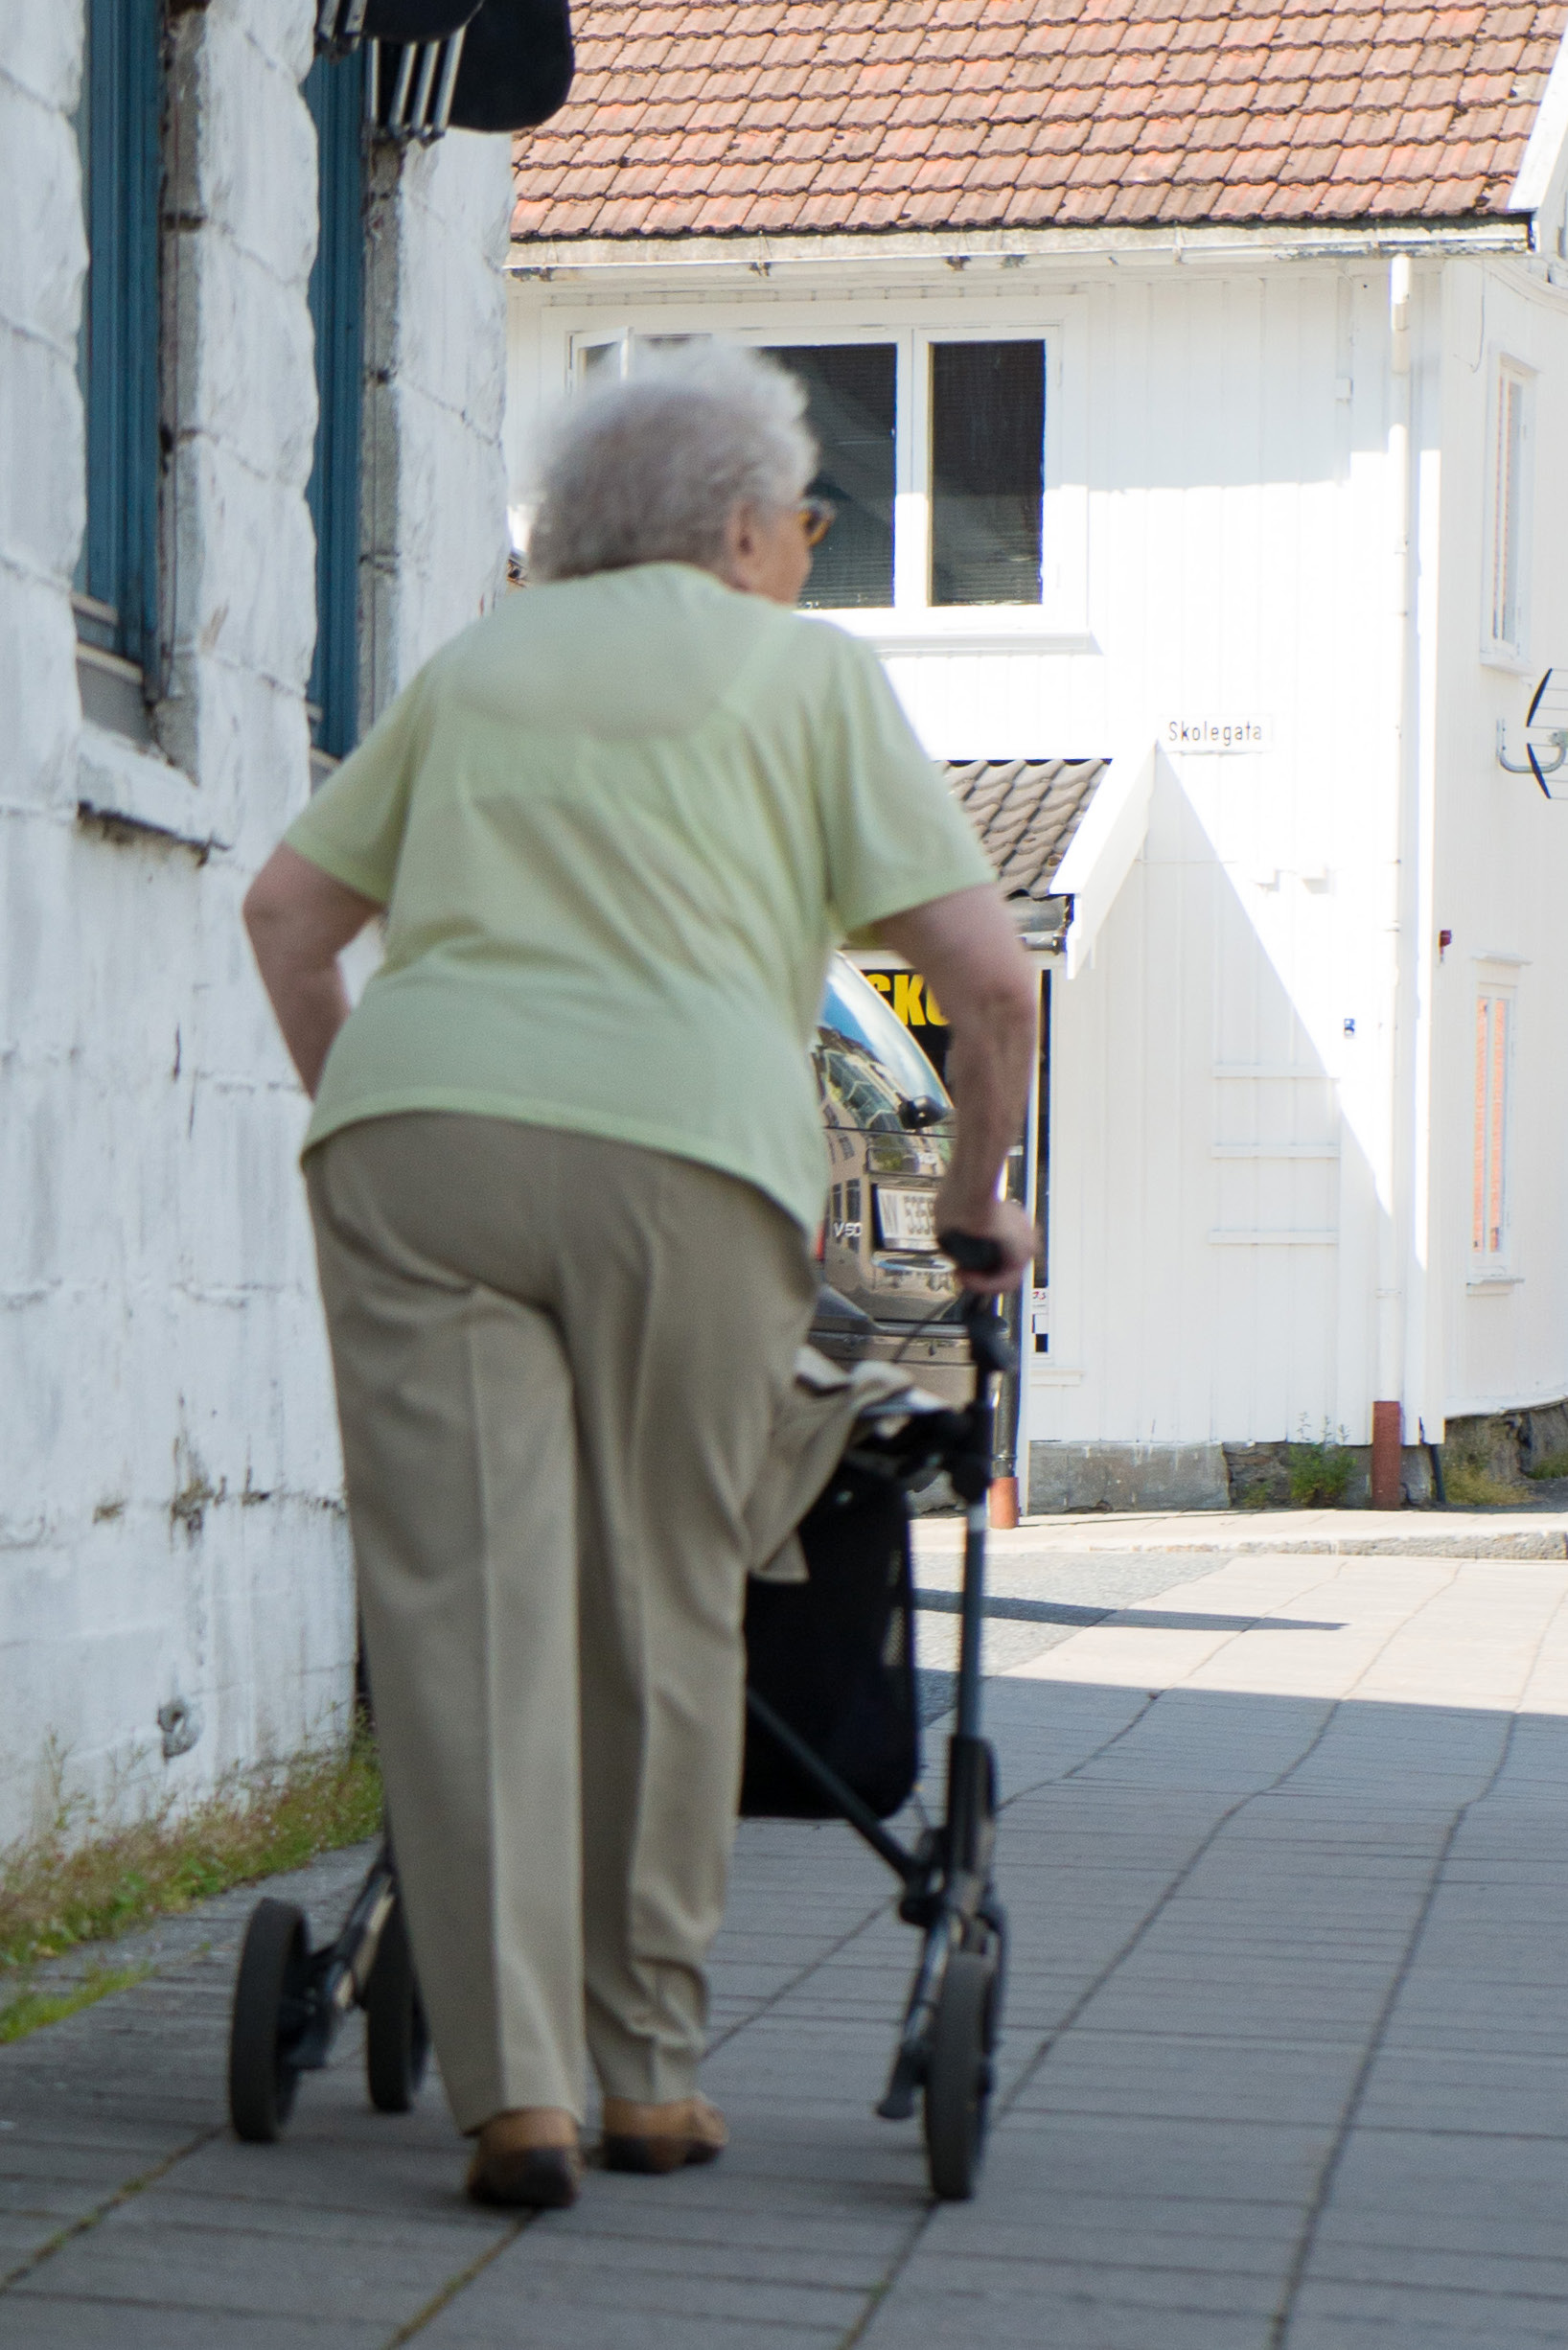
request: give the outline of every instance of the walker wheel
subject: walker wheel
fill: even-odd
[[[994,1951],[960,1951],[950,1956],[936,2009],[924,2094],[924,2124],[933,2194],[946,2201],[971,2199],[982,2157],[992,2074],[989,2051],[994,2038],[993,2019],[996,1959]]]
[[[251,1915],[242,1947],[232,2009],[228,2082],[230,2118],[237,2136],[250,2143],[271,2143],[279,2138],[292,2108],[299,2074],[292,2059],[304,2019],[309,1978],[310,1944],[306,1919],[299,1908],[268,1898],[261,1901]]]
[[[367,2082],[372,2104],[380,2112],[402,2113],[410,2109],[426,2071],[429,2042],[427,2026],[415,1974],[401,1898],[386,1920],[365,1993]]]

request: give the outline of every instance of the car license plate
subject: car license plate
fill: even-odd
[[[934,1252],[937,1246],[934,1210],[934,1190],[902,1189],[877,1186],[876,1192],[879,1221],[884,1246],[894,1249]]]

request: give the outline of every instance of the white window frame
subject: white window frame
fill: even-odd
[[[1473,993],[1474,1016],[1467,1045],[1470,1125],[1468,1285],[1474,1289],[1518,1280],[1515,1203],[1517,1155],[1515,1145],[1518,1048],[1518,968],[1476,963]],[[1482,1006],[1487,1004],[1507,1006],[1507,1032],[1503,1059],[1501,1110],[1497,1111],[1492,1093],[1493,1055],[1489,1021],[1485,1069],[1476,1068],[1476,1053]],[[1486,1231],[1489,1202],[1489,1173],[1494,1135],[1500,1168],[1502,1200],[1499,1247],[1487,1248]],[[1476,1163],[1476,1140],[1481,1142],[1481,1165]],[[1481,1225],[1481,1245],[1477,1245],[1477,1224]]]
[[[662,334],[655,328],[623,326],[607,332],[588,331],[573,334],[570,340],[569,362],[569,385],[575,389],[587,380],[585,361],[589,351],[613,349],[616,353],[615,377],[624,380],[630,371],[634,347],[640,342],[680,341],[707,339],[712,330],[674,330]]]
[[[605,306],[600,324],[583,308],[561,319],[563,388],[568,392],[581,381],[582,355],[591,347],[617,344],[623,375],[637,336],[718,334],[751,346],[891,343],[896,351],[893,603],[888,608],[821,609],[821,614],[886,650],[1093,650],[1088,616],[1087,388],[1084,380],[1083,324],[1075,296],[1040,308],[1015,300],[977,317],[978,304],[922,304],[923,318],[868,315],[864,305],[789,302],[720,318],[693,304]],[[1045,348],[1046,402],[1042,530],[1042,598],[1039,604],[945,607],[931,604],[930,385],[933,344],[962,341],[1035,341]]]
[[[1056,412],[1061,372],[1059,337],[1048,329],[976,323],[957,326],[912,330],[906,365],[901,355],[899,412],[901,426],[908,417],[908,473],[901,473],[901,489],[907,479],[909,556],[900,563],[900,529],[895,519],[895,610],[930,612],[937,622],[952,621],[964,611],[983,612],[994,625],[1004,614],[1045,612],[1054,554],[1049,534],[1054,517],[1050,491],[1060,480],[1060,426]],[[936,345],[962,342],[990,343],[1004,341],[1035,342],[1044,345],[1045,424],[1041,529],[1042,564],[1041,597],[1038,604],[956,607],[936,606],[931,602],[932,546],[932,354]]]
[[[1494,363],[1489,404],[1485,482],[1486,518],[1482,586],[1482,653],[1486,662],[1516,671],[1528,663],[1532,573],[1535,388],[1534,371],[1509,356],[1500,356]],[[1517,466],[1510,482],[1508,470],[1508,442],[1511,401],[1517,398],[1520,431]],[[1514,589],[1511,615],[1504,603],[1505,566],[1513,568]]]

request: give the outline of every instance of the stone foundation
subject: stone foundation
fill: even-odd
[[[1349,1460],[1349,1477],[1342,1496],[1337,1503],[1326,1495],[1311,1501],[1294,1502],[1291,1489],[1291,1441],[1283,1440],[1225,1446],[1231,1507],[1241,1509],[1337,1506],[1354,1509],[1371,1508],[1371,1445],[1331,1447],[1333,1453]],[[1407,1506],[1430,1507],[1435,1497],[1430,1453],[1424,1445],[1405,1445],[1401,1455],[1401,1483]]]
[[[1505,1413],[1454,1417],[1447,1420],[1441,1452],[1445,1475],[1453,1468],[1474,1471],[1500,1487],[1517,1486],[1527,1493],[1529,1476],[1539,1473],[1547,1463],[1568,1459],[1568,1399]]]
[[[1027,1502],[1028,1511],[1217,1509],[1229,1507],[1230,1495],[1225,1450],[1220,1444],[1165,1445],[1083,1444],[1037,1441],[1030,1446]]]
[[[1267,1509],[1302,1506],[1336,1506],[1326,1498],[1313,1504],[1292,1504],[1290,1440],[1243,1444],[1133,1445],[1036,1442],[1030,1447],[1027,1509],[1035,1514],[1089,1510]],[[1494,1486],[1497,1500],[1515,1489],[1523,1502],[1533,1494],[1530,1480],[1549,1462],[1568,1461],[1568,1399],[1508,1413],[1450,1418],[1440,1452],[1445,1479],[1467,1470]],[[1408,1507],[1433,1507],[1437,1499],[1429,1446],[1405,1445],[1401,1458],[1403,1494]],[[1331,1448],[1349,1461],[1349,1476],[1339,1506],[1360,1509],[1371,1506],[1371,1445]]]

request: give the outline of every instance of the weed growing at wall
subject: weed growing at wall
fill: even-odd
[[[175,1814],[172,1799],[127,1822],[96,1815],[90,1806],[63,1801],[47,1830],[0,1856],[0,1973],[59,1953],[80,1943],[111,1937],[158,1914],[178,1911],[245,1882],[301,1866],[318,1854],[367,1839],[380,1829],[381,1786],[373,1739],[362,1723],[345,1750],[307,1753],[286,1764],[239,1775],[193,1810]]]
[[[1290,1502],[1297,1507],[1343,1507],[1357,1466],[1352,1450],[1326,1440],[1318,1442],[1304,1441],[1294,1442],[1287,1448]]]
[[[1472,1507],[1519,1507],[1525,1488],[1518,1485],[1503,1481],[1484,1465],[1473,1461],[1461,1459],[1450,1463],[1444,1446],[1444,1487],[1449,1504]],[[1550,1473],[1544,1467],[1535,1474]]]

